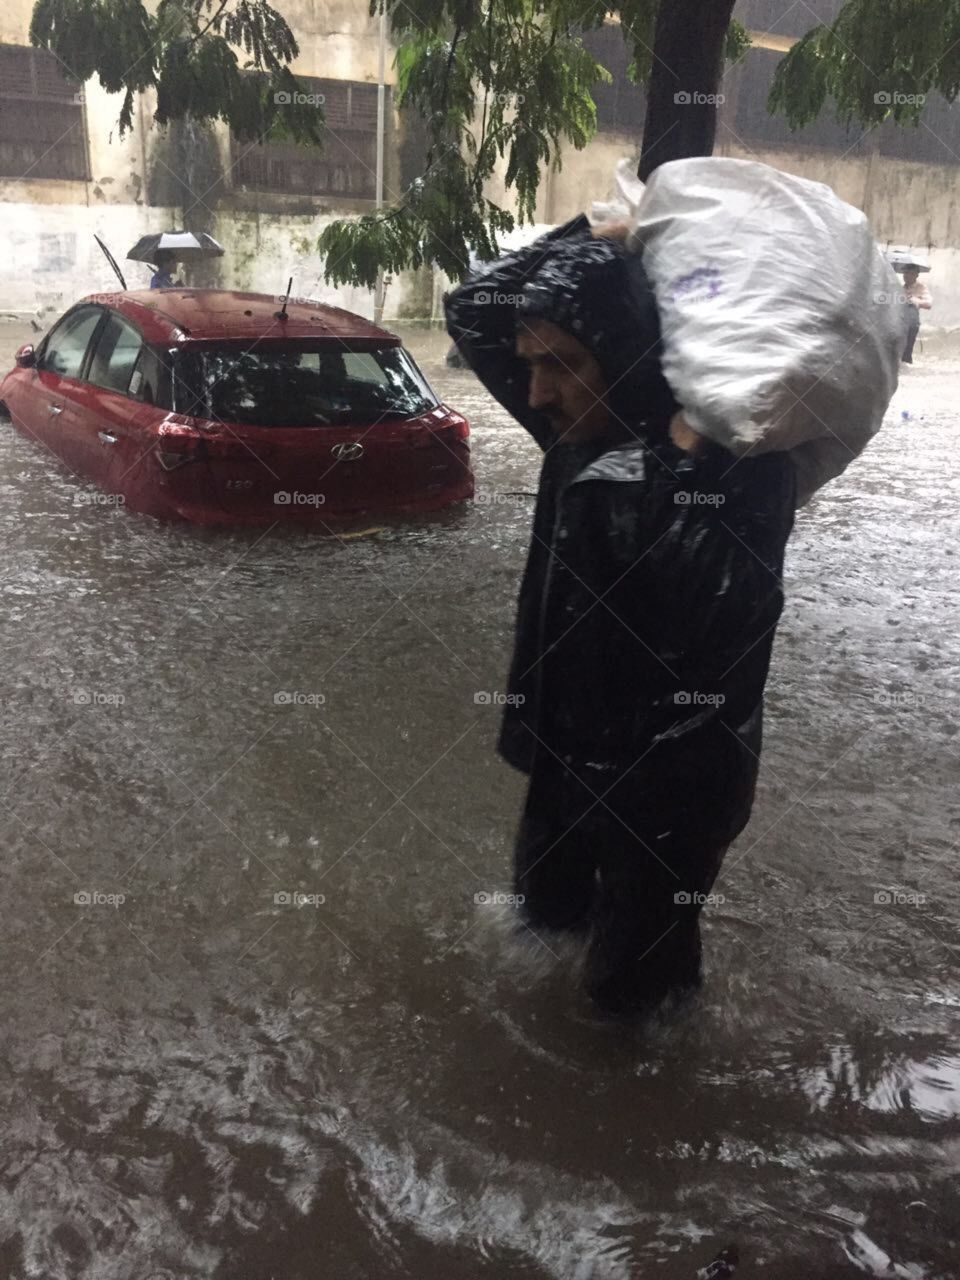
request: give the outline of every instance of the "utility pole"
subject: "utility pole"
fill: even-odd
[[[382,209],[383,203],[384,169],[385,98],[386,13],[386,0],[381,0],[379,31],[379,60],[377,118],[376,181],[376,208],[378,212]],[[384,306],[384,275],[381,268],[377,274],[374,303],[374,324],[381,324]]]

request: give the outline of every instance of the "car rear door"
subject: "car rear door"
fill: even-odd
[[[150,406],[143,403],[137,395],[143,384],[144,340],[137,326],[116,312],[110,311],[96,336],[87,365],[83,421],[80,428],[96,481],[108,494],[125,495],[134,483],[135,474],[149,448]]]
[[[363,509],[368,488],[363,463],[362,430],[320,427],[292,428],[234,427],[221,421],[204,422],[204,450],[209,463],[213,491],[223,511],[232,519],[287,517],[295,512],[311,520],[322,519],[324,514]]]
[[[430,405],[417,414],[405,417],[402,413],[386,413],[356,435],[360,453],[354,455],[358,486],[362,488],[365,504],[383,509],[425,505],[458,487],[464,490],[460,497],[471,491],[467,421],[444,405],[436,403],[436,398],[411,356],[401,349],[396,353],[402,360],[408,376],[417,382]],[[373,352],[345,352],[342,359],[353,388],[368,385],[384,398],[388,395],[390,372]]]
[[[263,399],[265,386],[250,351],[241,351],[246,360],[228,361],[226,349],[217,351],[202,375],[208,386],[223,394],[219,401],[198,386],[197,399],[219,410],[204,425],[214,484],[224,510],[233,518],[301,518],[310,521],[367,510],[417,506],[461,486],[456,496],[467,497],[471,489],[465,420],[440,405],[407,355],[394,351],[395,360],[380,360],[370,351],[342,351],[342,344],[328,352],[298,351],[293,342],[286,350],[291,359],[290,388],[301,375],[323,381],[325,358],[335,356],[336,372],[328,365],[333,392],[328,410],[338,409],[346,421],[321,422],[293,397],[286,409],[278,411],[276,393]],[[392,397],[397,406],[415,401],[425,408],[415,414],[401,408],[371,412],[369,406],[390,403]],[[249,418],[261,410],[265,424],[269,418],[283,426],[236,422],[240,409]],[[257,347],[256,358],[269,361],[266,347]],[[358,406],[356,426],[349,421],[351,405]],[[295,426],[298,415],[312,424]]]
[[[223,507],[232,517],[299,516],[309,521],[372,510],[409,509],[453,496],[468,497],[472,492],[465,420],[443,406],[416,417],[352,427],[264,428],[246,426],[231,428],[221,423],[209,422],[206,440],[214,486]]]
[[[127,318],[112,312],[97,337],[87,370],[91,414],[88,436],[98,456],[99,483],[109,493],[121,496],[129,509],[163,518],[181,517],[199,521],[218,518],[217,503],[205,441],[198,433],[194,420],[172,413],[172,365],[169,351],[145,342],[139,330]]]

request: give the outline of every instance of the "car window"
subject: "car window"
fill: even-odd
[[[175,408],[184,414],[236,425],[313,427],[374,424],[385,420],[410,418],[434,408],[438,403],[408,354],[397,345],[364,352],[343,351],[343,347],[291,342],[250,347],[246,344],[205,345],[182,350],[176,355],[174,399]]]
[[[92,307],[81,309],[65,317],[51,332],[46,341],[38,368],[65,377],[76,378],[80,376],[89,342],[104,313],[99,308]]]
[[[360,353],[349,352],[342,354],[343,366],[347,377],[354,381],[369,382],[382,387],[387,386],[387,377],[383,368],[372,353],[366,352]]]
[[[169,361],[163,352],[153,347],[143,345],[129,382],[129,394],[144,403],[166,409],[171,408],[170,389],[171,373]]]
[[[94,349],[87,378],[93,384],[125,394],[129,391],[132,376],[143,344],[141,336],[136,328],[118,315],[111,312],[98,338]]]

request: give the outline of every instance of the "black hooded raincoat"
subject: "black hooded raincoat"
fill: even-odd
[[[712,443],[694,457],[672,445],[666,429],[677,406],[660,372],[658,312],[639,257],[594,236],[582,216],[475,274],[446,299],[448,328],[464,358],[491,394],[527,429],[545,450],[528,561],[520,589],[516,641],[499,750],[532,778],[517,848],[517,878],[532,925],[593,929],[593,993],[610,1003],[657,1002],[670,987],[696,981],[699,971],[698,896],[708,893],[726,847],[748,822],[758,769],[764,684],[781,607],[784,547],[793,522],[795,483],[792,462],[783,453],[739,460]],[[548,319],[583,342],[600,363],[621,442],[568,445],[556,440],[544,415],[528,407],[529,374],[514,350],[520,317]]]

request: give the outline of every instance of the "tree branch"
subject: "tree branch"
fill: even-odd
[[[219,7],[203,29],[194,36],[189,43],[194,43],[200,40],[219,18],[227,6],[230,0],[221,0]]]

